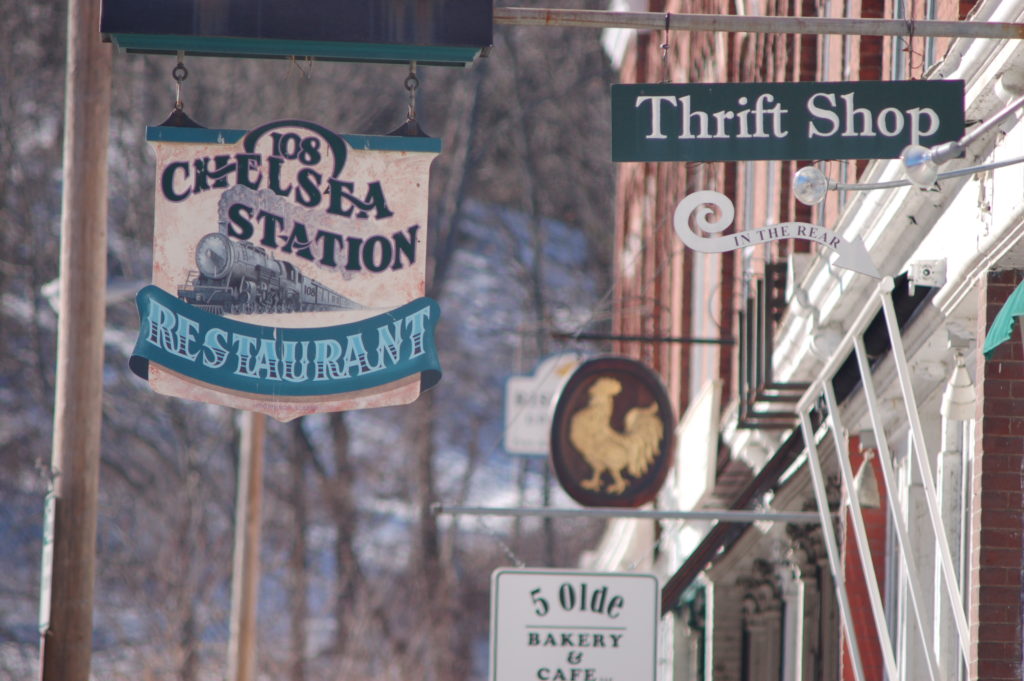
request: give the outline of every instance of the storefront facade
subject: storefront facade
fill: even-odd
[[[622,163],[616,229],[616,333],[634,336],[689,338],[691,342],[622,342],[617,350],[647,363],[662,375],[681,418],[677,431],[676,466],[655,505],[658,509],[760,509],[766,511],[819,511],[819,523],[714,524],[710,522],[623,520],[612,524],[590,567],[652,570],[663,578],[659,678],[746,681],[842,679],[1019,679],[1022,675],[1024,539],[1024,356],[1019,329],[997,347],[983,350],[996,316],[1024,278],[1024,163],[1024,128],[1011,108],[1024,90],[1024,46],[1017,40],[680,32],[610,36],[623,83],[700,83],[940,79],[964,81],[966,133],[1000,116],[1000,121],[940,169],[939,183],[928,190],[905,184],[900,159]],[[673,210],[682,198],[701,189],[721,192],[736,204],[735,233],[792,221],[824,226],[845,240],[862,240],[882,279],[838,267],[829,251],[805,240],[782,240],[715,255],[687,249],[672,231]],[[881,18],[1021,22],[1024,2],[865,2],[639,3],[638,11]],[[895,183],[882,188],[828,191],[824,202],[809,207],[793,198],[793,173],[810,164],[841,185]],[[951,177],[949,171],[980,166],[987,168]]]

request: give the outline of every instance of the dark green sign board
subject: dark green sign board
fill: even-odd
[[[183,50],[189,54],[240,57],[306,57],[331,60],[459,65],[470,63],[493,42],[493,0],[101,0],[100,34],[127,52],[170,54]]]
[[[958,139],[964,134],[964,81],[863,81],[822,83],[632,84],[611,86],[613,161],[706,161],[858,159],[897,158],[908,144],[933,145]]]

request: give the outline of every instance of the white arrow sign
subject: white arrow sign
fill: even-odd
[[[822,226],[801,222],[787,222],[719,237],[702,237],[690,229],[691,216],[700,229],[708,233],[721,233],[732,224],[735,214],[734,206],[731,200],[719,192],[706,190],[692,193],[679,202],[674,213],[674,230],[688,247],[701,252],[712,253],[721,253],[781,239],[802,239],[815,242],[837,252],[839,256],[833,265],[853,270],[874,278],[882,278],[859,237],[853,241],[848,241]],[[712,220],[712,206],[718,209],[719,215],[717,220]]]

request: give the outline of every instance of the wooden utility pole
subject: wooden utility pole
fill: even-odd
[[[235,537],[228,658],[228,681],[251,681],[255,678],[258,588],[260,575],[259,557],[261,540],[263,457],[266,423],[266,415],[244,411],[240,418],[241,431],[235,529]]]
[[[100,0],[68,0],[67,59],[60,262],[60,299],[53,442],[51,464],[52,488],[47,500],[47,527],[44,547],[40,613],[42,638],[40,675],[43,681],[88,681],[91,659],[102,396],[107,239],[107,155],[111,77],[111,47],[102,43],[99,33]]]

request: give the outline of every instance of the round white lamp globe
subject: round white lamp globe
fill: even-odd
[[[805,166],[794,174],[792,191],[796,199],[802,203],[809,206],[817,205],[823,201],[829,186],[828,178],[815,166]]]
[[[930,188],[935,184],[938,173],[938,164],[934,161],[932,149],[919,145],[909,145],[902,151],[900,156],[904,171],[909,181],[917,187]]]

